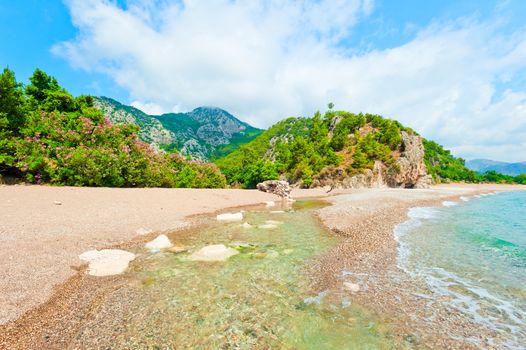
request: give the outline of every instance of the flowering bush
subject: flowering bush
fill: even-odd
[[[91,98],[84,96],[74,98],[59,87],[55,80],[50,78],[40,71],[37,78],[32,77],[33,84],[26,88],[27,100],[19,100],[25,105],[24,122],[9,134],[9,139],[0,150],[0,169],[14,169],[30,182],[77,186],[144,187],[226,187],[226,182],[224,177],[214,165],[188,161],[176,154],[161,153],[154,150],[147,144],[139,140],[138,135],[139,128],[135,125],[114,125],[92,106]],[[10,84],[17,88],[17,84]]]

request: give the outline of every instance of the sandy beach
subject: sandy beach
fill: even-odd
[[[195,215],[225,211],[229,208],[261,204],[265,201],[277,201],[277,196],[250,190],[135,189],[81,188],[35,186],[0,186],[0,262],[3,276],[0,285],[0,324],[4,324],[12,336],[0,338],[0,345],[10,344],[17,328],[17,320],[25,313],[50,299],[59,286],[75,277],[79,270],[83,273],[78,255],[87,250],[119,245],[153,236],[161,232],[177,230],[191,224]],[[355,278],[353,282],[370,283],[371,289],[366,293],[360,293],[357,300],[388,319],[398,317],[409,307],[418,308],[423,302],[409,293],[397,294],[385,285],[408,290],[414,287],[407,284],[395,263],[397,247],[393,234],[394,226],[406,220],[408,207],[428,205],[440,205],[443,200],[456,200],[460,197],[495,191],[524,189],[524,186],[490,185],[444,185],[425,190],[388,189],[333,190],[327,195],[323,189],[311,190],[296,190],[293,194],[294,198],[309,197],[322,197],[332,205],[319,210],[319,218],[335,234],[341,237],[341,244],[317,259],[309,270],[315,290],[340,288],[344,280],[338,277],[342,271],[351,271],[356,275],[375,276],[376,281]],[[446,339],[448,335],[400,317],[400,324],[413,328],[415,335],[433,347],[449,346],[454,348],[460,344]],[[455,324],[455,317],[450,317],[444,331],[451,327],[467,327],[463,323]]]

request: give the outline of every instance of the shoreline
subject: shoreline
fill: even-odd
[[[464,195],[473,195],[483,192],[493,191],[494,186],[473,186],[454,185],[436,187],[430,190],[372,189],[335,191],[328,196],[324,190],[297,190],[293,195],[297,198],[319,198],[332,204],[318,211],[318,216],[327,229],[342,237],[342,243],[319,258],[309,271],[317,282],[313,286],[317,290],[323,287],[335,288],[339,279],[333,279],[338,268],[340,272],[357,267],[352,264],[360,260],[360,265],[368,271],[372,269],[385,273],[392,270],[393,264],[392,257],[383,261],[377,257],[387,257],[392,250],[395,241],[393,231],[396,222],[403,218],[399,223],[407,220],[407,211],[410,207],[441,203],[445,200],[457,199]],[[88,277],[83,272],[85,268],[78,262],[76,267],[72,269],[69,277],[52,290],[48,299],[42,303],[30,307],[18,318],[0,326],[3,331],[0,337],[0,345],[6,345],[15,339],[25,338],[24,345],[32,345],[37,343],[38,334],[45,336],[53,327],[52,320],[65,317],[56,312],[66,309],[74,317],[89,309],[90,300],[84,300],[80,305],[75,303],[75,291],[93,289],[95,296],[97,288],[108,288],[108,283],[118,289],[118,276],[99,279]],[[188,214],[183,219],[185,225],[174,229],[185,231],[188,222],[198,223],[198,217],[226,210],[256,205],[266,200],[276,200],[276,196],[263,193],[237,189],[243,193],[243,200],[229,198],[226,192],[222,192],[225,205],[212,211],[207,210]],[[385,240],[374,249],[364,244],[356,244],[356,234],[371,229],[383,231],[391,225],[391,240]],[[99,244],[96,248],[117,247],[124,248],[138,245],[154,237],[164,231],[154,231],[143,236],[134,235],[131,239]],[[371,308],[383,317],[392,317],[388,307],[392,300],[386,299],[383,306]],[[370,301],[371,293],[357,293],[357,301],[367,307]],[[384,219],[391,218],[379,225],[376,213],[390,207],[389,212],[383,214]],[[362,209],[355,202],[361,203],[360,200],[370,201],[374,210],[366,208]],[[497,186],[497,190],[514,190],[516,186]],[[378,201],[386,194],[389,200],[380,205]],[[357,214],[361,218],[358,223],[352,223]],[[189,193],[202,190],[190,190]],[[392,206],[398,199],[398,205]],[[41,319],[40,323],[34,321]],[[404,196],[400,195],[401,190]]]
[[[487,329],[467,319],[458,311],[442,306],[432,310],[428,307],[433,293],[425,282],[415,280],[398,266],[399,244],[395,235],[395,227],[410,220],[409,213],[410,208],[429,207],[444,207],[444,201],[462,202],[461,196],[473,197],[483,193],[526,190],[520,187],[505,187],[485,186],[474,188],[464,187],[465,193],[445,193],[437,197],[404,199],[395,204],[386,204],[387,214],[380,208],[375,208],[372,213],[361,215],[355,212],[365,209],[353,205],[349,211],[350,201],[332,199],[332,206],[321,210],[321,216],[327,228],[342,237],[342,243],[319,257],[309,271],[312,276],[314,291],[318,293],[322,291],[345,292],[344,282],[350,282],[360,286],[360,292],[348,293],[355,304],[359,305],[371,312],[379,319],[392,325],[397,332],[417,347],[478,349],[483,348],[499,348],[493,344],[493,340],[505,341],[505,335]],[[385,202],[391,198],[384,198]]]

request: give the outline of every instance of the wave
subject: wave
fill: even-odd
[[[398,250],[397,263],[398,267],[412,278],[425,281],[432,292],[430,303],[439,303],[456,310],[467,316],[476,323],[496,332],[509,334],[505,343],[493,344],[498,347],[503,346],[510,349],[524,349],[520,346],[526,337],[526,308],[514,304],[514,299],[502,296],[483,287],[476,281],[471,281],[441,267],[425,267],[425,262],[419,262],[415,264],[411,261],[412,251],[412,246],[405,237],[423,225],[425,221],[440,219],[441,213],[445,213],[446,208],[415,207],[410,209],[408,213],[409,219],[394,227],[394,236],[398,244]],[[486,237],[480,236],[479,239],[484,246],[502,250],[507,254],[520,255],[526,254],[526,250],[510,242],[492,237]],[[460,204],[456,202],[443,201],[444,207],[451,207]],[[466,202],[471,199],[467,197],[459,197]],[[496,338],[488,340],[497,342]]]

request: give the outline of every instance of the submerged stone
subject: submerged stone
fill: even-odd
[[[344,289],[353,293],[360,291],[360,287],[359,284],[357,284],[350,282],[344,282],[343,285]]]
[[[195,252],[189,256],[189,260],[198,261],[224,261],[233,256],[240,253],[235,249],[227,247],[221,243],[216,245],[211,245],[203,247],[199,251]]]
[[[241,226],[246,229],[252,228],[253,226],[247,222],[244,222]]]
[[[151,241],[145,244],[145,248],[149,249],[150,251],[154,251],[169,248],[173,245],[172,244],[167,236],[163,234],[162,234],[158,236],[158,237]]]
[[[170,248],[167,250],[173,253],[180,253],[185,252],[189,249],[188,248],[182,245],[175,245]]]
[[[243,213],[239,212],[237,213],[230,213],[218,214],[216,217],[217,221],[242,221],[243,219]]]
[[[276,229],[278,226],[274,224],[262,224],[264,225],[259,225],[258,228],[263,229]]]
[[[79,258],[89,264],[88,273],[89,275],[101,277],[115,275],[125,272],[128,267],[130,261],[135,260],[135,254],[123,250],[113,249],[105,249],[101,250],[93,250],[82,253]]]

